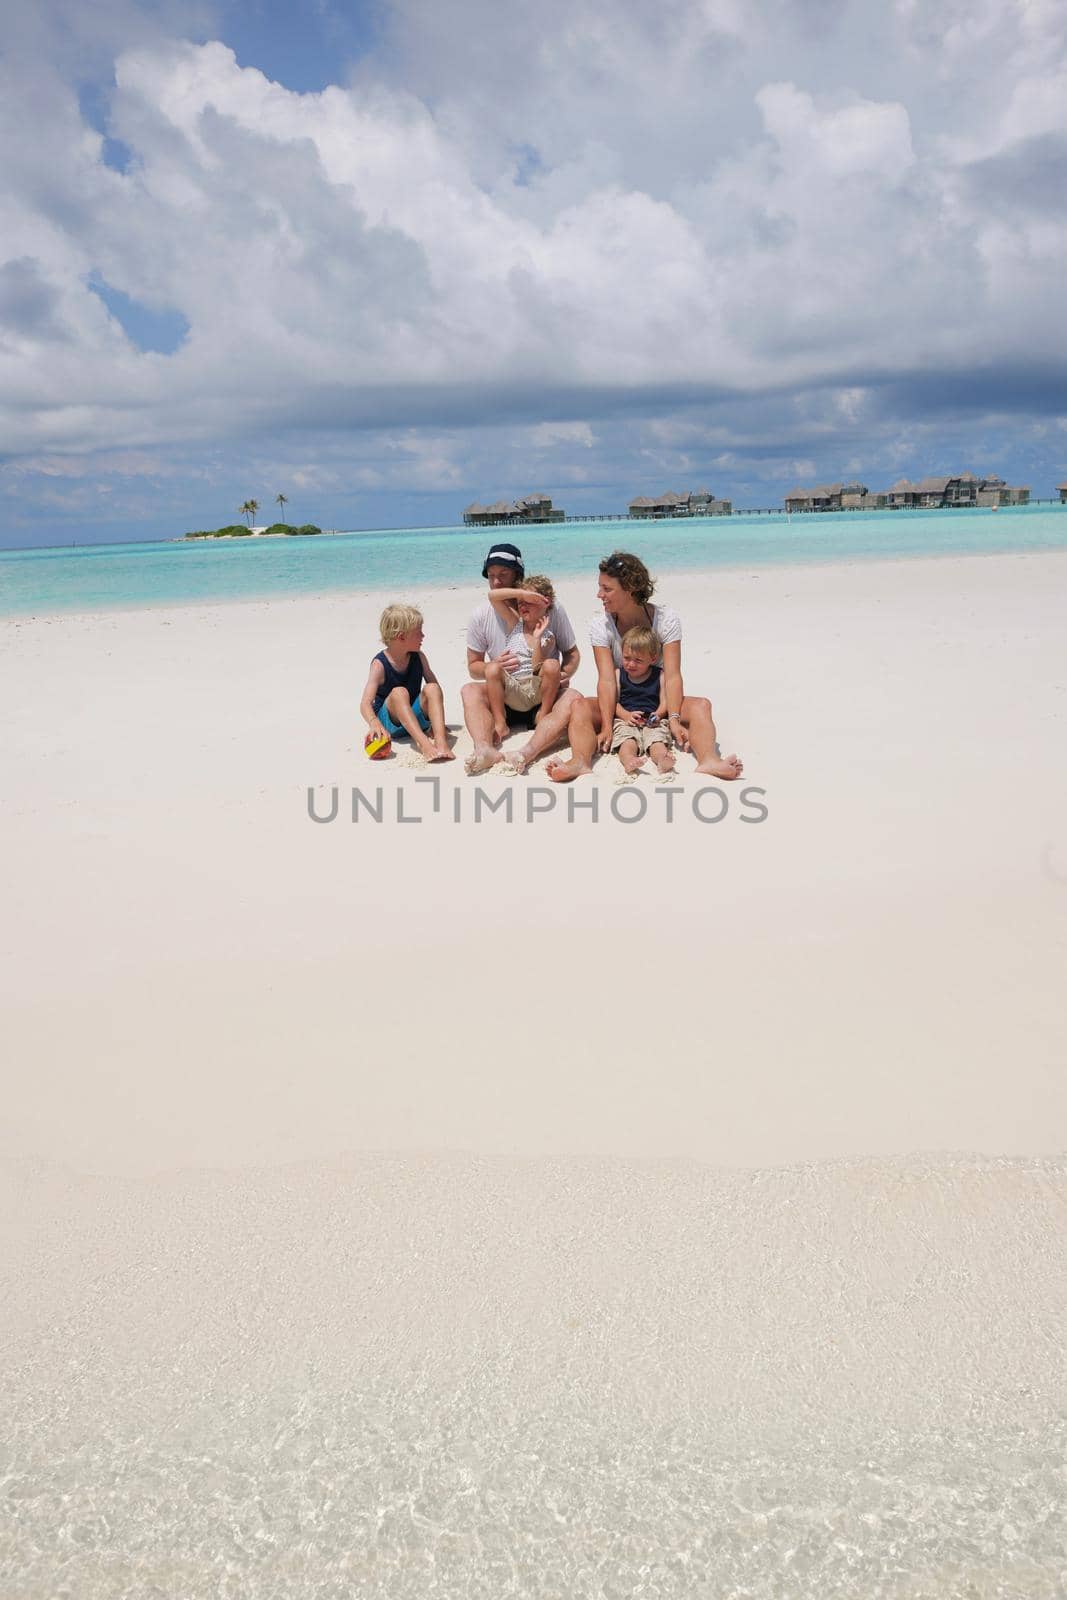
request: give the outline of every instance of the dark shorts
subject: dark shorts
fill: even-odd
[[[529,710],[519,711],[505,705],[505,716],[509,729],[532,731],[535,725],[536,707]]]

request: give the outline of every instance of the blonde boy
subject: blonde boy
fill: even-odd
[[[625,632],[621,640],[622,665],[619,674],[619,687],[611,747],[618,755],[627,774],[638,773],[649,757],[659,772],[664,773],[674,770],[675,762],[665,721],[666,709],[665,687],[659,660],[661,652],[660,642],[651,628],[636,625]]]
[[[381,613],[379,628],[383,649],[373,658],[359,707],[371,733],[411,739],[425,759],[431,762],[455,759],[447,738],[442,689],[421,648],[424,640],[423,616],[416,607],[394,603]]]

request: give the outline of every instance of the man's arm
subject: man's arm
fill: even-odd
[[[486,665],[489,658],[486,651],[479,651],[467,646],[468,672],[471,680],[475,682],[484,682]],[[519,665],[519,658],[513,652],[506,650],[494,659],[507,671],[512,671]]]
[[[484,682],[487,656],[485,651],[478,651],[467,646],[468,671],[470,679],[477,682]]]
[[[433,671],[424,652],[419,651],[419,656],[423,671],[423,679],[426,684],[438,684],[439,681]]]
[[[580,651],[576,644],[561,653],[561,677],[560,684],[561,688],[566,688],[577,671],[580,661]]]

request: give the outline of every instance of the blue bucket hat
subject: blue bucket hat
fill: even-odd
[[[489,564],[506,564],[514,568],[518,577],[524,577],[524,565],[521,552],[515,545],[508,543],[499,543],[493,545],[486,557],[482,570],[482,577],[487,578]]]

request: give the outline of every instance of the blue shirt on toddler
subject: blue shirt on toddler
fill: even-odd
[[[624,669],[619,669],[619,688],[618,703],[625,710],[636,713],[642,713],[647,717],[656,713],[660,703],[660,686],[662,670],[661,665],[653,665],[650,669],[647,677],[640,682],[635,682],[629,677]]]

